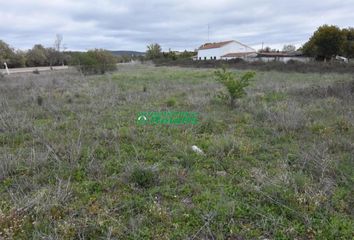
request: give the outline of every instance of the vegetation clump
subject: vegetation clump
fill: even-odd
[[[177,102],[175,98],[170,98],[166,101],[166,105],[169,107],[173,107],[176,106]]]
[[[152,169],[140,167],[135,167],[137,168],[134,168],[130,176],[130,181],[138,186],[142,188],[147,188],[151,187],[157,182],[156,175]]]
[[[117,66],[117,62],[115,57],[109,52],[105,50],[101,49],[94,49],[84,53],[75,53],[73,56],[71,61],[71,65],[75,66],[79,72],[80,72],[85,75],[96,74],[104,74],[109,71],[113,71],[116,70]]]
[[[38,106],[42,106],[43,102],[43,100],[44,100],[42,96],[37,96],[37,100],[36,98]]]
[[[253,77],[254,79],[255,73],[253,72],[247,72],[241,76],[240,77],[236,77],[233,73],[226,70],[226,68],[222,68],[221,70],[218,70],[214,73],[216,77],[217,81],[224,85],[227,89],[228,93],[228,97],[230,101],[230,106],[235,108],[236,100],[245,96],[246,94],[246,90],[244,89],[250,85],[250,81]]]
[[[162,50],[160,45],[156,43],[152,44],[151,44],[147,46],[146,57],[146,58],[151,60],[153,59],[157,59],[161,57],[162,55]]]

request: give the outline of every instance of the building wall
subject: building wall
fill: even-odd
[[[243,59],[245,61],[252,62],[250,61],[255,61],[254,59],[256,58],[252,56],[245,56],[243,57],[223,57],[222,60],[228,60],[239,59]]]
[[[246,61],[256,61],[254,60],[257,56],[257,53],[255,52],[253,53],[247,54],[246,56],[234,57],[223,57],[220,59],[225,60],[231,60],[235,59],[240,58]],[[249,53],[248,51],[247,53]]]
[[[311,61],[311,58],[307,57],[299,57],[295,56],[293,57],[276,57],[278,58],[272,57],[264,57],[256,58],[259,60],[264,62],[268,62],[277,61],[286,63],[291,60],[299,61],[302,62],[307,63]]]
[[[198,60],[211,60],[211,58],[213,59],[220,60],[222,55],[224,55],[223,53],[223,49],[221,48],[214,48],[212,49],[198,50]]]
[[[244,46],[236,42],[232,42],[220,48],[207,49],[203,50],[198,50],[198,55],[197,60],[209,60],[214,59],[219,60],[222,58],[220,57],[229,53],[235,53],[250,52],[254,52],[255,50],[251,48],[247,47]]]

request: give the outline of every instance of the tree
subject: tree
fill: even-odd
[[[60,34],[56,34],[56,38],[54,44],[54,51],[51,51],[51,57],[53,57],[54,62],[58,62],[55,64],[59,64],[64,65],[64,55],[62,51],[63,50],[65,50],[62,44],[63,40],[63,36]]]
[[[330,59],[336,55],[340,55],[343,51],[345,41],[345,37],[341,29],[336,26],[323,25],[316,30],[309,40],[303,47],[304,53],[307,55],[315,57],[319,59],[325,59],[323,60]]]
[[[49,66],[53,66],[59,64],[60,62],[60,58],[59,58],[57,50],[54,48],[47,48],[46,51],[47,56],[49,64]]]
[[[48,65],[48,58],[46,49],[41,45],[40,44],[36,44],[32,49],[27,52],[26,56],[27,60],[26,61],[26,65],[30,67],[44,66]]]
[[[161,47],[159,44],[155,43],[156,44],[151,44],[147,46],[147,48],[146,55],[148,59],[153,59],[160,58],[162,54],[160,53],[162,52]]]
[[[290,45],[284,45],[283,50],[283,52],[292,52],[296,51],[296,47],[294,45],[288,44]]]
[[[61,51],[62,44],[63,38],[64,37],[60,34],[57,34],[56,37],[54,44],[54,49],[59,52]]]
[[[4,62],[9,62],[12,57],[13,59],[14,54],[14,50],[6,43],[4,41],[0,40],[0,66],[2,69]]]
[[[177,60],[177,55],[173,50],[172,52],[170,48],[169,52],[165,53],[163,53],[163,57],[166,58],[173,60]]]
[[[25,52],[20,50],[16,50],[13,55],[9,62],[8,66],[11,67],[16,68],[25,67],[26,65],[26,54]]]
[[[72,58],[70,64],[74,66],[82,73],[86,75],[91,74],[103,74],[108,71],[112,71],[116,69],[116,67],[117,59],[109,52],[105,50],[101,49],[96,49],[83,53],[76,53],[72,55]]]
[[[348,58],[354,58],[354,28],[346,28],[348,29],[343,29],[342,31],[345,37],[345,41],[343,49],[344,56],[345,56]]]
[[[25,66],[25,53],[19,50],[16,51],[12,48],[6,43],[5,42],[0,40],[0,68],[3,68],[4,66],[4,62],[6,62],[8,67],[10,68],[23,67]]]
[[[112,71],[116,69],[117,59],[109,52],[103,49],[96,49],[88,51],[88,55],[92,58],[95,59],[97,63],[96,66],[98,70],[101,74],[103,74],[107,71]]]
[[[197,52],[192,51],[192,52],[185,50],[180,56],[180,58],[192,58],[192,57],[197,55]]]
[[[263,49],[258,52],[265,53],[278,52],[280,51],[276,49],[272,49],[268,46]]]
[[[263,52],[267,52],[265,53],[271,52],[271,48],[268,46],[266,47],[261,51]]]

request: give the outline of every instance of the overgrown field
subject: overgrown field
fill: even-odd
[[[121,66],[117,72],[100,76],[84,77],[73,71],[7,76],[0,80],[0,239],[296,239],[354,239],[354,76],[345,74],[311,74],[267,72],[257,72],[251,87],[247,89],[248,95],[233,109],[218,96],[223,87],[215,81],[212,70],[145,66]],[[141,126],[137,124],[138,113],[145,111],[175,111],[199,113],[199,124],[182,126],[174,125]],[[202,149],[206,155],[199,155],[190,150],[194,144]]]

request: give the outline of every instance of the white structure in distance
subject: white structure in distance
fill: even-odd
[[[234,40],[230,41],[221,42],[215,43],[208,43],[204,44],[198,49],[198,53],[197,60],[228,60],[238,58],[245,58],[258,56],[256,50],[246,45]]]

